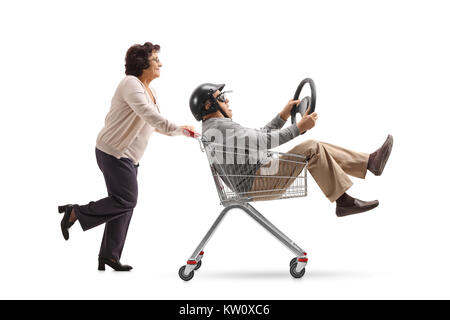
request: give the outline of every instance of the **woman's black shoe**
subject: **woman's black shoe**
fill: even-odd
[[[105,265],[107,265],[116,271],[129,271],[133,269],[131,266],[121,264],[120,261],[115,261],[110,259],[104,258],[99,257],[99,261],[98,270],[101,271],[105,271]]]
[[[75,222],[70,222],[70,217],[73,207],[73,205],[67,205],[63,206],[58,206],[58,212],[60,213],[64,213],[64,215],[61,221],[61,228],[64,239],[67,240],[69,239],[69,229],[74,223]]]

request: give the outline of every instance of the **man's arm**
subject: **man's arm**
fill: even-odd
[[[317,116],[316,112],[309,116],[309,109],[298,123],[289,126],[283,129],[273,130],[246,128],[233,121],[221,121],[206,129],[203,133],[205,137],[207,136],[209,140],[213,140],[217,143],[233,146],[237,138],[239,146],[247,145],[249,143],[248,147],[251,149],[257,149],[258,145],[260,150],[275,148],[293,139],[299,135],[301,131],[305,131],[314,127]]]
[[[282,119],[279,113],[273,119],[262,128],[262,130],[272,130],[281,129],[284,125],[286,122],[286,120]]]
[[[270,130],[281,129],[289,118],[292,108],[300,102],[300,100],[294,100],[292,98],[282,110],[272,121],[267,124],[262,129]]]
[[[291,125],[283,129],[277,130],[260,130],[250,129],[244,128],[240,126],[237,134],[238,138],[248,136],[250,139],[250,141],[257,141],[259,148],[268,149],[274,148],[287,142],[298,136],[302,132],[304,132],[313,128],[318,118],[317,112],[313,112],[310,116],[310,108],[309,106],[302,118],[298,123]]]
[[[240,139],[247,139],[250,144],[248,147],[255,150],[258,145],[260,150],[262,150],[274,148],[287,142],[298,136],[300,132],[296,123],[283,129],[268,130],[264,128],[260,129],[245,128],[235,123],[234,128],[227,133],[233,135],[225,137],[226,141],[230,141],[235,136],[238,140],[244,141]]]
[[[261,130],[257,133],[260,145],[260,147],[269,149],[277,147],[293,139],[298,136],[300,132],[296,124],[293,124],[283,129],[273,130],[269,131]]]

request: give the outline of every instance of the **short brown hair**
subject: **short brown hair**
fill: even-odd
[[[149,59],[153,51],[159,52],[160,46],[156,44],[155,45],[150,42],[147,42],[142,45],[136,44],[130,47],[127,51],[125,59],[125,75],[132,75],[138,77],[142,75],[144,69],[146,69],[150,66]]]

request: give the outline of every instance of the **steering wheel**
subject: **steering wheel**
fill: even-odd
[[[311,96],[306,96],[302,99],[298,105],[293,107],[291,111],[291,118],[292,124],[296,123],[296,113],[300,113],[302,117],[310,106],[310,110],[309,115],[315,111],[316,99],[316,91],[315,84],[313,80],[309,78],[305,78],[301,82],[297,88],[293,99],[296,100],[298,99],[303,88],[306,83],[308,83],[310,87],[311,91]],[[300,133],[303,134],[307,131]]]

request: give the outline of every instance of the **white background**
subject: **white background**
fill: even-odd
[[[450,56],[448,6],[446,1],[76,1],[16,1],[0,3],[1,194],[0,225],[0,298],[249,299],[450,298],[450,278],[448,186],[448,140]],[[139,198],[121,261],[136,267],[131,273],[98,272],[96,262],[103,226],[83,233],[77,224],[71,231],[69,242],[62,240],[56,206],[67,203],[85,204],[106,196],[103,178],[95,162],[94,146],[115,88],[124,75],[124,55],[130,45],[147,41],[161,45],[162,76],[151,83],[158,93],[163,114],[175,123],[199,126],[190,113],[187,102],[193,89],[202,82],[222,82],[235,91],[230,98],[235,121],[250,127],[262,127],[291,99],[300,80],[308,76],[315,80],[318,94],[317,109],[319,120],[315,129],[278,149],[284,152],[295,144],[311,138],[370,153],[381,145],[389,132],[395,139],[392,155],[381,178],[368,174],[366,180],[355,179],[349,194],[365,200],[379,199],[381,205],[371,212],[338,219],[334,213],[335,205],[328,202],[310,176],[308,198],[256,203],[255,207],[309,253],[306,275],[300,280],[290,277],[288,263],[294,255],[242,212],[232,210],[206,248],[203,265],[191,282],[184,282],[176,275],[221,210],[207,161],[194,140],[153,135],[139,169]]]

